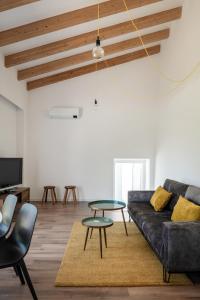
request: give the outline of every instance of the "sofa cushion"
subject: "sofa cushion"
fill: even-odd
[[[134,203],[129,203],[128,207],[129,211],[133,213],[134,214],[136,212],[142,212],[147,213],[152,212],[150,213],[154,212],[154,210],[150,204],[151,203],[143,202],[132,202]]]
[[[147,214],[151,214],[155,212],[154,211],[150,204],[145,202],[143,203],[131,203],[131,206],[129,203],[129,213],[134,221],[135,221],[137,225],[141,228],[141,215]]]
[[[151,198],[150,202],[154,209],[154,210],[158,212],[163,211],[163,210],[168,203],[172,195],[172,193],[170,193],[166,190],[160,186],[159,186],[154,193]]]
[[[185,196],[185,194],[189,186],[183,183],[178,182],[170,179],[166,179],[163,187],[164,187],[167,191],[172,193],[172,196],[170,201],[166,207],[166,209],[168,209],[172,211],[177,202],[180,195],[183,196]]]
[[[169,211],[155,212],[151,205],[147,203],[134,203],[130,205],[129,206],[129,212],[134,221],[138,226],[141,230],[146,238],[149,242],[154,250],[156,251],[159,256],[161,252],[162,240],[161,223],[164,222],[169,221],[171,217],[171,212]]]
[[[141,228],[146,238],[149,242],[151,246],[156,252],[159,257],[162,258],[162,247],[163,243],[162,238],[162,228],[161,224],[164,222],[170,221],[170,212],[165,212],[161,213],[149,214],[141,216],[140,222],[142,223],[142,227]]]
[[[128,203],[135,202],[150,202],[150,200],[154,192],[155,191],[144,190],[146,191],[137,191],[133,190],[135,191],[128,191]]]
[[[188,199],[196,204],[200,205],[200,188],[199,188],[195,186],[190,185],[187,190],[185,196]]]
[[[181,196],[180,196],[178,201],[174,208],[171,218],[172,221],[200,221],[200,206],[195,204],[187,199]]]
[[[155,212],[151,205],[147,203],[131,203],[131,206],[130,203],[128,209],[130,214],[134,217],[137,214],[144,215],[151,214],[157,216],[159,216],[166,215],[170,217],[171,216],[171,212],[167,210],[165,210],[161,212]]]

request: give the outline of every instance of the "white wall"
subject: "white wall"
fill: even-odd
[[[7,99],[22,109],[25,109],[27,104],[28,94],[24,82],[19,82],[17,79],[17,73],[15,69],[14,68],[10,68],[8,69],[4,67],[4,57],[0,52],[0,95]]]
[[[199,125],[200,119],[200,67],[197,72],[186,82],[172,92],[169,91],[173,88],[173,85],[162,79],[161,86],[160,109],[158,115],[160,115],[160,128],[157,143],[156,168],[156,185],[162,184],[165,178],[167,177],[200,186],[200,129]],[[200,11],[200,0],[184,1],[183,16],[181,20],[173,25],[172,35],[162,50],[161,59],[163,63],[162,68],[170,77],[181,79],[192,70],[200,59],[200,40],[198,36],[200,25],[199,11]]]
[[[12,157],[17,155],[17,127],[16,129],[17,121],[17,107],[10,102],[7,101],[7,100],[0,96],[0,156],[3,157]]]
[[[154,178],[155,132],[154,109],[157,87],[157,75],[151,71],[149,60],[145,59],[84,76],[32,91],[30,95],[29,120],[29,180],[31,187],[33,199],[40,199],[43,186],[47,184],[55,184],[59,191],[59,199],[63,194],[63,186],[73,183],[79,187],[80,199],[86,200],[103,198],[108,199],[113,197],[113,158],[151,158],[151,187],[153,183]],[[83,117],[79,120],[55,120],[49,119],[47,113],[49,108],[58,105],[83,107]],[[95,111],[93,103],[96,97],[99,102],[99,107]]]
[[[40,199],[44,184],[55,184],[59,190],[59,198],[63,193],[63,186],[67,184],[76,184],[79,188],[81,199],[111,198],[113,194],[113,158],[151,158],[151,187],[160,184],[168,177],[194,184],[200,185],[200,178],[199,174],[200,166],[200,133],[199,129],[200,111],[200,70],[188,81],[171,92],[173,85],[159,76],[147,59],[137,61],[35,90],[28,95],[23,82],[18,83],[15,69],[5,69],[3,55],[0,54],[0,95],[14,104],[12,105],[0,99],[0,155],[19,155],[25,158],[25,183],[31,186],[32,198]],[[200,40],[198,36],[200,25],[199,13],[200,9],[200,0],[194,0],[190,1],[184,0],[183,17],[179,21],[172,24],[170,37],[164,44],[160,57],[161,69],[170,77],[179,79],[189,72],[200,59]],[[79,120],[49,120],[47,113],[48,109],[55,105],[78,106],[83,107],[83,117]],[[100,105],[95,111],[92,103],[96,97]],[[160,86],[160,93],[159,98],[157,93]],[[16,110],[15,105],[22,110]],[[154,55],[153,59],[158,60]]]
[[[0,156],[20,156],[24,157],[24,184],[26,184],[26,175],[27,171],[26,166],[26,146],[27,124],[27,114],[26,114],[28,102],[28,93],[24,83],[17,80],[17,74],[16,70],[12,68],[8,69],[4,67],[4,57],[0,52]]]
[[[24,114],[23,110],[22,110],[14,104],[1,96],[0,97],[0,157],[23,157],[24,155]]]

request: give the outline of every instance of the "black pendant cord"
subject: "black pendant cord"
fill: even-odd
[[[97,47],[100,46],[100,38],[98,34],[96,41],[96,45]]]

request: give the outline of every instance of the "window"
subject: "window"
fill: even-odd
[[[126,202],[127,202],[128,195],[128,191],[133,190],[147,190],[149,189],[150,177],[150,160],[148,159],[114,159],[114,198],[117,200],[122,200]]]

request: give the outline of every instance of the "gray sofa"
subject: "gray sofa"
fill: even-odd
[[[163,212],[155,212],[150,203],[150,199],[154,191],[128,191],[128,209],[129,215],[138,227],[150,245],[157,255],[163,266],[163,279],[165,282],[169,282],[171,273],[177,273],[200,272],[200,222],[172,222],[171,217],[172,211],[180,195],[184,196],[188,199],[197,204],[200,205],[200,188],[192,186],[168,179],[164,182],[164,188],[170,192],[172,192],[172,198]]]

